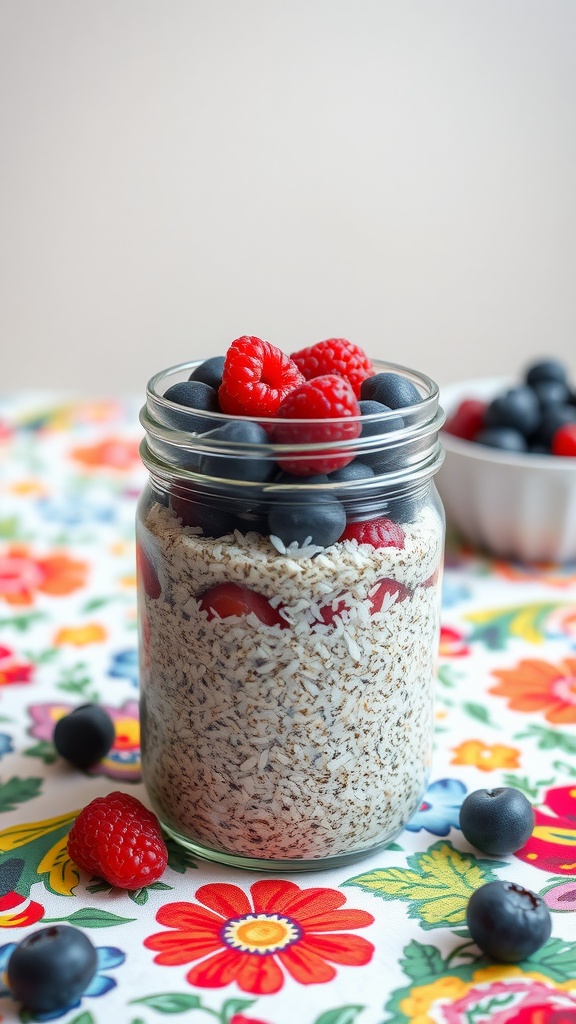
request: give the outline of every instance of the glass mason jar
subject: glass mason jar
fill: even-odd
[[[337,866],[390,843],[418,808],[427,783],[432,750],[434,673],[439,633],[439,595],[445,520],[433,478],[443,458],[437,435],[443,420],[436,384],[422,373],[374,361],[376,372],[399,372],[416,386],[422,401],[408,408],[350,419],[314,421],[265,419],[257,425],[244,418],[186,408],[162,397],[170,385],[187,379],[197,363],[184,364],[159,373],[149,383],[141,421],[147,433],[140,451],[151,476],[137,507],[137,544],[143,774],[150,800],[166,831],[195,853],[216,861],[251,868],[290,870]]]

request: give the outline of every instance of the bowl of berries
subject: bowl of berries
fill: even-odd
[[[496,556],[527,562],[566,562],[576,559],[576,389],[563,363],[547,358],[531,364],[518,381],[496,378],[470,380],[446,386],[440,394],[447,417],[441,436],[446,458],[436,480],[450,522],[468,542]]]

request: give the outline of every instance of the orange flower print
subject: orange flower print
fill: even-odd
[[[40,904],[12,891],[0,896],[0,928],[22,927],[37,923],[44,915],[44,907]]]
[[[20,659],[10,648],[0,645],[0,686],[32,682],[32,676],[35,667],[33,664]]]
[[[488,745],[478,740],[467,740],[454,749],[454,755],[451,764],[471,765],[483,771],[490,771],[501,768],[507,769],[520,767],[519,758],[520,753],[518,749],[498,744]]]
[[[453,628],[442,626],[440,634],[439,655],[442,657],[466,657],[470,652],[470,648],[465,644],[463,634]]]
[[[34,557],[27,545],[12,545],[0,555],[0,595],[9,605],[29,605],[33,603],[37,591],[52,596],[61,596],[69,594],[85,585],[88,569],[86,563],[72,559],[64,553],[58,553],[43,557]]]
[[[374,952],[373,944],[361,937],[343,933],[374,923],[373,916],[363,910],[341,909],[347,898],[337,891],[329,888],[301,889],[296,883],[282,880],[265,880],[254,883],[250,888],[251,898],[235,884],[211,883],[201,886],[196,893],[197,903],[180,902],[164,905],[155,916],[158,923],[172,927],[174,931],[154,934],[143,941],[147,948],[157,951],[156,963],[174,966],[200,960],[186,975],[190,985],[211,988],[223,987],[235,981],[242,991],[254,994],[269,994],[279,991],[284,983],[284,970],[299,984],[325,983],[333,979],[337,973],[331,963],[360,967],[370,961]]]
[[[82,647],[95,643],[101,643],[106,639],[107,635],[106,629],[101,625],[97,623],[87,623],[87,624],[75,627],[63,627],[55,634],[54,643],[57,646],[69,645],[78,647]]]
[[[130,469],[139,463],[139,441],[131,441],[121,438],[109,437],[93,445],[74,448],[71,452],[71,457],[84,465],[85,468],[94,469],[104,468],[125,471]]]
[[[501,681],[490,690],[491,693],[508,698],[508,706],[514,710],[531,713],[542,711],[547,721],[556,724],[576,723],[576,658],[567,658],[555,665],[545,661],[533,659],[522,660],[514,669],[506,669],[492,672]]]

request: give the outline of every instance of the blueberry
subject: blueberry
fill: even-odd
[[[502,962],[516,963],[525,959],[538,950],[549,939],[551,932],[551,919],[549,911],[543,900],[536,894],[515,883],[497,880],[486,884],[475,891],[469,901],[467,909],[467,923],[472,938],[482,951],[495,960]]]
[[[185,493],[174,491],[170,497],[170,506],[176,515],[181,521],[183,526],[200,527],[204,536],[215,538],[232,534],[237,525],[236,517],[232,512],[215,505],[198,495],[196,500],[191,492]]]
[[[201,455],[199,462],[200,472],[207,476],[237,480],[261,482],[270,480],[277,472],[276,462],[267,457],[251,457],[245,454],[232,454],[233,450],[227,447],[231,443],[244,446],[259,445],[269,445],[269,438],[264,428],[248,419],[228,422],[205,434],[203,440],[220,442],[226,454],[212,454],[208,450]]]
[[[113,744],[115,735],[114,724],[109,714],[102,707],[92,704],[78,706],[69,714],[59,719],[54,729],[53,742],[59,754],[78,768],[88,768],[99,762],[110,750]]]
[[[529,366],[526,373],[526,381],[528,385],[533,386],[538,383],[544,381],[554,381],[567,384],[567,374],[565,366],[557,360],[550,359],[536,362]]]
[[[484,424],[487,429],[503,427],[515,429],[526,437],[532,434],[537,428],[540,422],[541,414],[540,406],[536,395],[530,387],[520,386],[509,389],[503,394],[496,397],[489,403],[484,416]]]
[[[482,852],[492,856],[505,856],[520,850],[531,836],[534,826],[534,813],[531,805],[527,799],[520,791],[510,787],[501,787],[490,790],[482,789],[470,793],[465,799],[460,810],[460,827],[463,834],[470,844]]]
[[[570,399],[570,391],[567,385],[561,381],[543,380],[535,384],[532,389],[537,397],[541,410],[544,410],[566,404]]]
[[[87,988],[97,969],[97,951],[86,935],[77,928],[59,924],[40,929],[26,936],[18,945],[9,959],[7,970],[8,984],[15,997],[24,1003],[25,1007],[34,1013],[44,1014],[66,1009],[76,1002]]]
[[[356,458],[345,466],[331,473],[327,479],[332,482],[345,483],[352,481],[359,481],[368,479],[374,476],[372,468],[364,461]],[[342,489],[343,494],[349,493],[347,489]]]
[[[346,514],[340,501],[324,496],[311,495],[300,496],[298,502],[284,502],[271,505],[268,515],[268,526],[269,534],[278,537],[287,547],[295,541],[300,547],[311,537],[311,543],[323,547],[328,547],[337,541],[346,527]]]
[[[528,445],[526,439],[522,433],[510,427],[496,427],[483,430],[474,438],[477,443],[503,450],[513,452],[524,452],[528,450]]]
[[[398,374],[387,372],[383,372],[367,378],[361,383],[360,399],[366,401],[374,401],[382,404],[392,409],[397,409],[409,407],[422,402],[422,397],[413,383],[406,378]]]
[[[542,418],[538,429],[531,439],[531,443],[543,445],[549,449],[551,445],[553,435],[558,428],[568,423],[576,422],[576,409],[572,406],[567,404],[554,408],[549,408],[543,412]]]
[[[201,410],[209,412],[219,412],[218,397],[216,391],[208,385],[199,381],[183,381],[171,386],[164,394],[164,398],[173,403],[194,410]],[[169,426],[180,430],[202,434],[216,427],[220,421],[212,418],[195,415],[192,411],[188,413],[175,409],[162,410]]]
[[[200,381],[208,385],[217,391],[221,384],[225,359],[225,356],[215,356],[206,360],[194,369],[188,380]]]

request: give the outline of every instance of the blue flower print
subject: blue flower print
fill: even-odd
[[[102,973],[102,972],[123,964],[126,958],[125,953],[115,947],[104,946],[96,948],[97,958],[97,969],[95,974],[82,996],[97,997],[102,996],[116,986],[116,980]],[[40,1022],[56,1019],[81,1005],[81,998],[73,1004],[52,1012],[34,1015],[30,1019]],[[10,956],[16,947],[16,943],[10,943],[0,947],[0,979],[4,978]],[[10,991],[1,979],[0,982],[0,997],[10,995]]]
[[[7,734],[3,733],[0,733],[0,758],[2,758],[5,754],[13,752],[13,746],[11,737]]]
[[[407,830],[417,832],[423,829],[437,836],[447,836],[451,827],[459,828],[459,811],[466,792],[466,787],[459,779],[441,779],[432,783],[427,790],[420,808],[406,826]]]
[[[442,586],[442,604],[443,608],[447,608],[455,606],[468,599],[471,594],[470,588],[461,582],[452,579],[450,572],[445,572],[443,577]]]
[[[109,523],[115,520],[116,514],[115,507],[108,501],[93,496],[88,497],[81,494],[69,493],[60,498],[42,498],[38,500],[38,507],[44,520],[55,522],[63,526],[72,527],[79,526],[90,523]]]
[[[127,678],[136,689],[139,683],[138,654],[136,648],[130,648],[118,652],[112,656],[112,664],[108,671],[108,675],[115,678]]]

